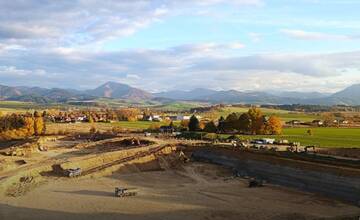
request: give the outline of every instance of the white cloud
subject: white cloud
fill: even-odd
[[[211,5],[223,3],[231,4],[236,5],[262,5],[265,3],[261,0],[198,0],[196,3],[200,5]]]
[[[282,29],[281,32],[292,38],[303,40],[360,40],[360,36],[346,35],[334,34],[330,34],[318,32],[310,32],[302,30],[286,29]]]
[[[77,50],[27,51],[21,54],[17,53],[0,55],[0,81],[5,82],[27,85],[31,82],[35,85],[44,86],[83,88],[91,88],[109,80],[113,80],[130,84],[147,90],[188,89],[199,87],[228,89],[251,90],[257,89],[261,90],[270,89],[312,90],[331,91],[349,84],[360,82],[360,51],[344,53],[316,54],[261,54],[249,56],[241,56],[234,52],[232,43],[224,44],[205,43],[197,45],[181,45],[163,50],[150,50],[142,49],[111,52],[96,51],[91,53]]]
[[[253,42],[258,42],[262,40],[262,34],[258,33],[250,32],[252,33],[248,33],[248,34],[250,38]]]
[[[28,69],[19,69],[15,66],[0,66],[0,77],[3,76],[17,77],[32,76],[42,76],[46,75],[46,71],[42,69],[26,70]]]

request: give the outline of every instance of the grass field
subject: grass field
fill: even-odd
[[[309,128],[285,128],[283,131],[283,135],[276,136],[256,135],[237,135],[243,139],[253,139],[266,137],[271,138],[280,139],[284,139],[288,140],[292,142],[299,142],[303,145],[314,145],[318,147],[335,148],[333,147],[342,148],[360,148],[360,128],[311,128],[313,132],[312,136],[308,135],[307,132]],[[225,135],[222,137],[226,137],[230,135]]]
[[[360,128],[312,128],[313,134],[311,137],[307,133],[308,128],[288,128],[284,129],[284,133],[283,137],[287,138],[293,141],[298,141],[305,145],[314,145],[322,147],[355,147],[360,148]]]
[[[0,101],[0,111],[5,114],[12,113],[18,113],[25,112],[28,110],[33,109],[36,107],[35,104],[31,103],[14,101]]]
[[[258,136],[240,135],[241,138],[246,139],[254,139],[264,137],[268,137],[278,139],[286,139],[292,142],[299,142],[303,145],[314,145],[319,147],[323,147],[356,148],[360,148],[360,128],[311,128],[313,132],[312,136],[308,135],[307,132],[309,128],[285,128],[283,131],[283,135],[275,136]],[[139,121],[131,122],[123,121],[112,123],[96,123],[98,128],[109,129],[114,126],[126,129],[135,130],[140,130],[149,128],[151,124],[155,124],[156,122]],[[162,125],[165,123],[156,123]]]
[[[243,139],[254,139],[266,137],[278,139],[286,139],[292,142],[299,142],[303,145],[314,145],[320,147],[327,147],[350,148],[360,148],[360,128],[311,128],[313,132],[312,136],[308,135],[306,131],[310,128],[285,128],[283,131],[283,135],[276,136],[256,135],[239,135],[237,136]],[[149,128],[153,124],[157,122],[138,121],[132,122],[123,121],[112,123],[95,123],[95,127],[99,130],[104,131],[111,130],[112,127],[116,127],[125,129],[136,130],[141,130]],[[57,124],[51,123],[47,125],[49,132],[54,133],[60,130],[67,130],[75,132],[88,132],[92,125],[89,123],[65,124]],[[226,138],[231,135],[221,135],[222,138]],[[165,123],[157,123],[161,125]]]
[[[305,121],[311,121],[315,119],[319,119],[320,117],[321,116],[311,113],[295,112],[283,110],[265,108],[261,108],[261,111],[266,115],[275,115],[279,117],[284,121],[296,120]],[[224,108],[221,108],[221,109],[214,112],[209,113],[205,113],[202,115],[209,117],[219,118],[221,116],[225,117],[234,112],[240,113],[244,113],[248,111],[249,109],[250,108],[234,107],[228,107]]]
[[[190,111],[191,108],[193,108],[205,106],[205,104],[203,103],[198,102],[182,101],[175,101],[177,102],[173,102],[162,105],[160,105],[152,107],[154,109],[162,111],[174,111],[172,112],[181,111]]]

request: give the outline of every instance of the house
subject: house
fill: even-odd
[[[349,124],[349,121],[347,120],[341,120],[340,123],[343,124]]]
[[[325,123],[321,120],[314,120],[313,119],[312,124],[317,126],[321,126]]]
[[[299,120],[292,120],[285,123],[288,125],[300,125],[302,122]]]
[[[178,115],[177,118],[178,121],[186,120],[190,120],[191,116]]]
[[[143,117],[143,120],[146,121],[153,121],[153,116],[151,115],[147,115]]]
[[[261,138],[263,139],[257,139],[252,141],[251,143],[256,144],[274,144],[275,140],[276,139],[265,138]]]
[[[153,115],[152,117],[152,121],[159,122],[163,121],[162,120],[161,116],[159,115]]]
[[[150,121],[161,122],[162,120],[161,116],[159,115],[147,115],[143,117],[143,120],[146,121]]]
[[[276,139],[265,138],[260,139],[266,144],[274,144],[275,140]]]

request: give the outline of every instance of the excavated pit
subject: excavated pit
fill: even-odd
[[[347,167],[341,167],[333,165],[317,163],[312,163],[307,161],[293,160],[288,158],[276,157],[269,155],[263,155],[255,153],[240,151],[234,151],[227,149],[204,148],[200,149],[196,149],[191,156],[198,161],[204,161],[221,165],[231,168],[237,175],[245,177],[250,176],[262,179],[270,183],[299,189],[303,191],[307,191],[316,193],[351,203],[360,206],[360,170]]]

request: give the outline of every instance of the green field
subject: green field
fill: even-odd
[[[309,113],[297,112],[282,110],[266,108],[260,108],[264,115],[275,115],[279,117],[284,121],[298,120],[306,122],[321,118],[320,117],[320,116],[313,113]],[[236,107],[225,107],[227,108],[222,108],[214,112],[208,113],[206,113],[202,114],[206,117],[209,117],[218,118],[221,116],[225,117],[234,112],[240,113],[244,113],[248,111],[249,109],[250,108]]]
[[[313,132],[312,136],[308,135],[307,132],[310,128],[285,128],[283,131],[283,135],[276,136],[256,135],[236,135],[242,139],[248,139],[248,140],[266,137],[271,138],[280,139],[284,139],[288,140],[292,142],[299,142],[303,145],[314,145],[318,147],[335,148],[360,148],[360,128],[311,128]],[[223,139],[231,135],[222,135]]]
[[[284,130],[284,135],[281,137],[287,138],[292,141],[296,141],[300,142],[305,145],[314,145],[322,147],[353,147],[360,148],[360,128],[312,128],[313,134],[311,137],[307,133],[308,128],[288,128]]]
[[[286,139],[292,142],[299,142],[303,145],[314,145],[320,147],[335,147],[344,148],[342,147],[351,148],[360,148],[360,128],[312,128],[313,135],[311,136],[307,134],[308,128],[285,128],[283,131],[283,135],[275,136],[261,136],[239,135],[240,138],[247,139],[254,139],[264,137],[279,139]],[[138,121],[132,122],[122,121],[110,124],[113,126],[118,126],[123,128],[132,129],[146,129],[150,127],[150,125],[156,122]],[[221,135],[226,137],[231,135]]]
[[[185,101],[175,101],[177,102],[172,102],[165,104],[152,107],[152,109],[158,110],[161,111],[170,111],[175,112],[182,111],[180,112],[190,111],[191,108],[201,107],[205,105],[204,103],[195,102]]]

